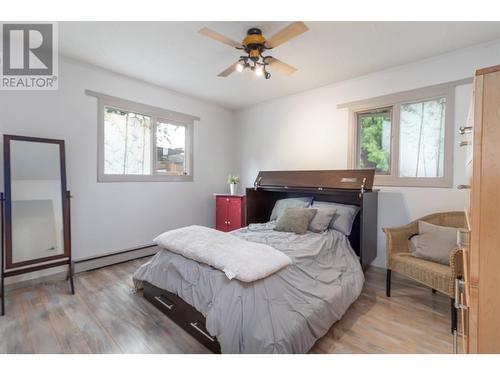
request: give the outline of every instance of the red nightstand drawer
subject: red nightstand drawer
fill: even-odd
[[[216,229],[226,232],[238,229],[245,226],[245,196],[235,195],[228,195],[216,194]]]

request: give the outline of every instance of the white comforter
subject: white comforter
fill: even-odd
[[[154,243],[170,251],[199,262],[207,264],[224,272],[229,279],[235,278],[244,282],[252,282],[266,277],[291,264],[291,259],[282,252],[264,244],[246,241],[230,234],[202,226],[194,225],[166,232],[153,239]]]

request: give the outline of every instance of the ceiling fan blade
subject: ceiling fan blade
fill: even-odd
[[[218,73],[218,77],[226,77],[231,74],[235,71],[239,62],[237,62],[231,65],[226,69],[219,74]]]
[[[281,73],[289,76],[293,74],[297,69],[273,57],[267,57],[265,60],[268,65],[273,69],[275,69],[279,72]]]
[[[266,42],[266,46],[270,48],[274,48],[303,33],[309,30],[307,26],[302,22],[296,21],[298,22],[293,22],[275,34]]]
[[[220,42],[235,48],[240,48],[242,47],[241,43],[238,42],[219,33],[213,30],[206,27],[204,27],[197,32],[202,35],[203,35]]]

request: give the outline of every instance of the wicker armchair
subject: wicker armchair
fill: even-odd
[[[466,227],[464,212],[443,212],[425,216],[401,227],[389,228],[383,228],[386,235],[387,253],[387,269],[386,292],[387,297],[390,297],[391,289],[391,272],[395,271],[413,279],[431,288],[434,294],[436,290],[445,294],[450,297],[452,322],[451,323],[452,331],[456,328],[457,320],[456,310],[454,306],[454,298],[455,278],[462,276],[462,251],[458,248],[454,249],[450,254],[450,265],[445,265],[422,259],[412,256],[409,249],[409,238],[413,235],[418,233],[418,221],[420,220],[437,225],[451,227],[462,228]]]

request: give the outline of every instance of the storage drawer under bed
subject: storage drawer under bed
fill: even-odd
[[[205,327],[205,317],[193,307],[175,294],[159,288],[147,282],[143,282],[144,292],[144,297],[151,303],[197,340],[214,353],[221,353],[220,346],[216,338],[209,334]]]

